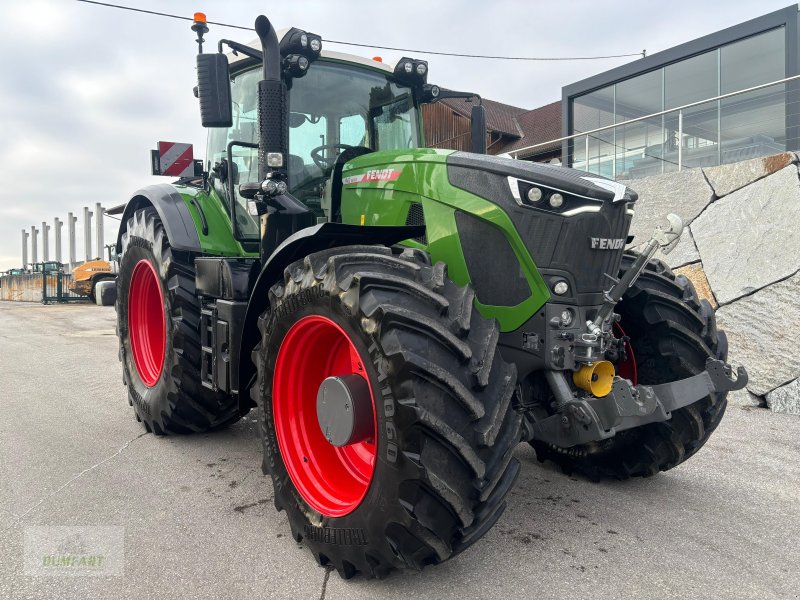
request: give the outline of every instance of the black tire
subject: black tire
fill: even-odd
[[[406,253],[396,257],[387,247],[353,246],[314,253],[286,268],[283,280],[269,290],[270,309],[262,315],[259,325],[263,338],[252,355],[258,369],[258,381],[251,394],[258,406],[259,429],[264,448],[263,471],[272,477],[276,509],[286,511],[294,539],[306,543],[320,565],[331,565],[346,579],[359,572],[368,577],[383,577],[396,568],[419,568],[446,560],[468,547],[489,530],[505,509],[505,499],[519,472],[519,462],[511,455],[519,441],[521,417],[511,406],[517,378],[515,367],[504,362],[496,348],[499,332],[497,322],[486,320],[473,310],[473,290],[453,284],[446,276],[445,264],[425,265]],[[377,410],[378,450],[373,479],[363,500],[350,514],[337,518],[320,515],[303,500],[294,485],[279,452],[272,409],[272,380],[277,351],[290,327],[306,315],[323,315],[338,324],[349,336],[365,362],[367,375],[383,406]],[[359,531],[360,545],[348,545],[334,538],[337,531]]]
[[[112,276],[102,276],[95,279],[91,282],[90,290],[88,294],[89,299],[92,304],[96,304],[96,286],[99,282],[103,281],[112,280],[116,277]]]
[[[215,392],[202,386],[200,378],[200,302],[195,293],[195,279],[192,258],[173,252],[159,216],[154,208],[148,207],[135,212],[128,222],[126,231],[122,237],[122,252],[117,280],[117,333],[119,341],[119,358],[123,367],[123,381],[127,387],[129,404],[133,406],[136,418],[143,423],[147,430],[157,434],[203,432],[223,427],[239,419],[237,402],[230,396]],[[132,357],[128,319],[129,288],[134,267],[144,258],[151,263],[159,277],[166,318],[166,348],[164,364],[157,382],[151,388],[144,384]]]
[[[614,310],[621,316],[621,325],[628,336],[635,355],[639,384],[660,384],[688,377],[703,371],[708,357],[727,360],[727,342],[724,332],[717,330],[713,309],[706,300],[700,300],[691,282],[684,276],[675,276],[663,261],[654,260],[649,263],[645,270]],[[540,461],[551,460],[560,465],[565,472],[579,472],[594,480],[609,478],[623,479],[639,476],[646,477],[672,468],[685,461],[702,447],[721,421],[727,405],[726,394],[713,394],[673,413],[670,420],[624,431],[606,441],[564,449],[538,442],[533,443]],[[630,267],[637,256],[631,252],[625,252],[620,272]]]

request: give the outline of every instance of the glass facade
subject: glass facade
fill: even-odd
[[[627,124],[631,120],[786,78],[786,28],[779,27],[707,51],[572,98],[570,102],[571,135],[613,125],[610,129],[575,138],[570,147],[570,166],[617,179],[635,178],[677,170],[679,158],[683,167],[712,166],[780,152],[787,149],[786,100],[785,83],[721,100],[714,100],[682,110]]]

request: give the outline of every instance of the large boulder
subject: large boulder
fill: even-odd
[[[686,225],[692,222],[714,199],[713,191],[704,177],[701,169],[688,169],[680,172],[675,172],[636,180],[620,182],[630,187],[638,193],[639,199],[634,205],[635,213],[631,227],[630,234],[635,236],[634,245],[645,243],[650,239],[656,226],[665,222],[665,214],[674,213],[681,217]]]
[[[726,331],[729,343],[729,358],[732,364],[746,366],[750,379],[746,389],[759,396],[764,396],[776,388],[800,377],[800,354],[797,347],[796,329],[800,321],[800,273],[719,309],[716,314],[718,327]]]
[[[774,390],[766,395],[767,406],[774,412],[784,413],[789,414],[800,415],[800,379],[796,379],[790,383]]]
[[[728,195],[712,204],[692,225],[691,230],[709,282],[718,301],[723,305],[787,277],[800,270],[800,231],[797,226],[800,221],[800,182],[796,165],[790,165],[776,173]]]
[[[714,167],[707,167],[702,170],[717,197],[721,197],[774,173],[789,165],[799,162],[797,157],[792,151],[781,154],[753,159]]]

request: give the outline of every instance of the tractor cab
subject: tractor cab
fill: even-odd
[[[286,167],[288,191],[309,209],[313,216],[310,224],[332,220],[330,201],[333,171],[342,152],[355,150],[355,154],[377,151],[421,147],[422,143],[419,93],[413,84],[421,78],[410,81],[396,76],[392,68],[380,62],[324,50],[301,77],[292,78],[288,94],[288,159]],[[259,236],[258,219],[247,212],[247,199],[240,194],[239,183],[258,181],[258,83],[262,77],[260,66],[245,57],[229,55],[231,75],[232,126],[225,128],[209,128],[207,168],[211,184],[222,197],[228,196],[235,215],[231,215],[239,238],[257,240]],[[426,62],[413,61],[418,65],[427,70]]]

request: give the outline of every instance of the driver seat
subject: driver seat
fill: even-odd
[[[290,189],[295,189],[301,185],[310,177],[303,158],[297,155],[289,154],[288,159],[287,171],[289,179],[289,183]]]

